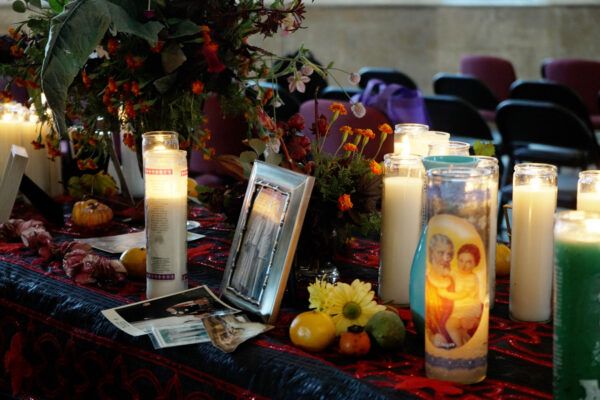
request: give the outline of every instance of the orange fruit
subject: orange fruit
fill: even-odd
[[[146,275],[146,248],[131,248],[121,253],[120,260],[128,272],[128,276],[132,279],[145,279]]]
[[[333,319],[327,314],[322,311],[305,311],[295,317],[290,326],[289,332],[290,338],[293,344],[308,351],[315,352],[321,351],[331,345],[336,338],[335,331],[335,325]]]
[[[196,189],[197,185],[198,186],[196,181],[194,179],[190,178],[188,178],[187,181],[187,196],[192,197],[198,197],[198,193]]]
[[[497,243],[496,248],[496,276],[502,276],[509,275],[510,271],[511,261],[511,249],[507,246],[505,244]]]

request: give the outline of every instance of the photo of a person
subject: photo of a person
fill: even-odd
[[[457,253],[457,270],[452,273],[456,294],[452,313],[446,323],[447,329],[453,341],[457,346],[461,346],[467,342],[473,335],[479,324],[483,309],[483,303],[480,297],[479,279],[474,270],[479,264],[481,257],[480,251],[476,245],[470,243],[461,246]]]
[[[426,334],[435,347],[449,349],[457,347],[447,329],[447,322],[453,310],[454,300],[450,298],[455,289],[454,279],[451,275],[451,262],[454,257],[454,247],[453,243],[449,237],[443,234],[435,234],[430,239],[427,250],[428,256],[428,271],[426,277],[426,327]]]
[[[230,285],[242,295],[259,302],[274,252],[285,204],[284,194],[269,187],[262,187],[258,191],[250,211],[250,216],[246,226],[245,233],[241,240],[241,244]]]

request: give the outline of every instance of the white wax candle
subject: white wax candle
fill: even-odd
[[[56,196],[62,194],[63,189],[59,182],[61,179],[61,165],[60,158],[55,159],[55,161],[51,161],[46,148],[37,150],[33,147],[32,142],[37,139],[40,128],[40,124],[35,121],[21,121],[22,139],[22,146],[27,149],[29,156],[29,161],[25,173],[31,179],[42,189],[51,196]],[[49,131],[49,127],[45,126],[42,131],[42,138],[45,138]]]
[[[18,121],[13,113],[5,113],[0,120],[0,177],[3,173],[10,153],[11,147],[14,144],[22,147],[21,134],[21,122]]]
[[[413,154],[423,156],[427,156],[429,151],[429,143],[443,143],[449,141],[449,135],[442,135],[438,133],[428,131],[426,132],[422,132],[411,134],[409,136],[410,154]]]
[[[547,321],[551,318],[551,305],[553,266],[553,228],[557,197],[557,188],[552,186],[532,185],[513,186],[511,269],[510,276],[510,302],[509,307],[511,316],[517,320],[538,322]]]
[[[186,227],[187,213],[187,167],[184,151],[174,150],[164,150],[162,151],[150,151],[145,154],[145,200],[147,260],[146,258],[147,286],[146,294],[148,298],[160,296],[187,289],[188,284],[187,275],[187,231]]]
[[[409,287],[411,266],[421,231],[421,219],[423,184],[423,180],[419,178],[393,176],[383,178],[382,215],[380,258],[379,295],[382,301],[391,301],[395,304],[405,305],[409,303]]]
[[[600,212],[600,192],[580,192],[577,196],[577,210],[584,211],[593,211]]]

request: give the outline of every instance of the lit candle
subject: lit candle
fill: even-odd
[[[579,173],[577,196],[577,210],[584,211],[595,211],[600,212],[600,170],[589,170],[587,171],[583,171]]]
[[[146,292],[148,299],[187,289],[188,284],[187,275],[187,232],[186,228],[187,210],[187,171],[186,152],[178,150],[155,150],[146,152],[144,156],[145,172],[145,216],[147,257],[146,262],[147,288]]]
[[[409,287],[411,266],[421,231],[421,217],[423,205],[424,168],[418,156],[405,156],[397,154],[385,154],[384,159],[384,171],[382,201],[382,212],[379,285],[379,296],[382,301],[402,305],[409,305]]]
[[[394,153],[399,154],[411,154],[410,151],[408,137],[409,133],[427,132],[429,128],[427,125],[420,124],[414,123],[405,123],[401,124],[396,124],[394,132]]]
[[[551,319],[551,306],[553,263],[553,232],[554,217],[557,201],[557,170],[555,166],[547,164],[530,163],[516,165],[513,177],[513,188],[511,258],[509,308],[511,318],[519,321],[546,322]]]
[[[558,213],[554,229],[555,251],[555,278],[554,315],[553,390],[554,398],[559,400],[593,398],[594,389],[597,393],[600,382],[600,364],[598,360],[600,316],[600,263],[600,214],[594,212],[569,211]]]
[[[469,152],[470,144],[465,142],[457,141],[441,141],[433,142],[428,144],[428,156],[443,155],[450,155],[465,156],[469,156]]]
[[[16,106],[10,104],[4,106],[3,112],[0,121],[0,174],[4,172],[5,165],[11,150],[11,146],[14,145],[22,146],[21,134],[22,130],[22,121],[19,121],[19,117],[15,109]]]
[[[435,131],[427,131],[425,132],[417,132],[408,134],[408,138],[410,149],[410,153],[422,156],[427,156],[429,151],[429,143],[447,143],[450,138],[450,134],[445,132]]]

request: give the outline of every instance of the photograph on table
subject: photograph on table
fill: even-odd
[[[235,313],[239,310],[229,306],[216,297],[205,285],[173,294],[101,311],[103,315],[114,325],[130,335],[138,336],[150,333],[153,329],[162,328],[176,329],[174,327],[186,324],[192,324],[200,322],[202,318],[212,315],[221,315]]]
[[[286,284],[315,178],[255,160],[249,181],[220,290],[222,297],[236,306],[259,316],[266,322],[273,322],[276,318],[281,300]]]

